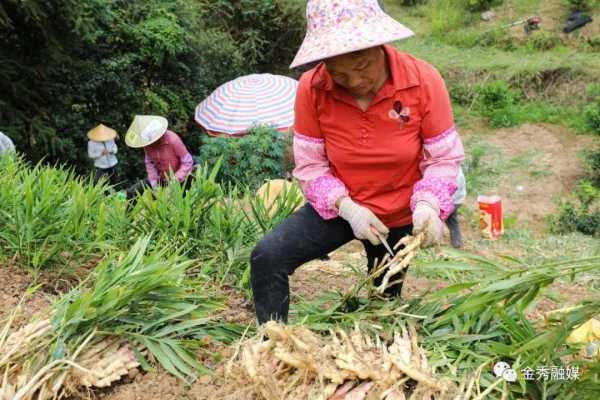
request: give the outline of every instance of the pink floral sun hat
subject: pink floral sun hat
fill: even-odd
[[[407,38],[413,36],[414,32],[393,19],[381,10],[377,0],[308,0],[306,13],[307,21],[307,32],[304,40],[290,67],[294,68],[304,64],[329,58],[338,55],[352,52]]]

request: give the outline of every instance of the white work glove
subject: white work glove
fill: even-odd
[[[374,213],[367,208],[356,203],[349,197],[344,197],[340,202],[338,210],[338,215],[346,220],[350,225],[356,238],[369,240],[374,245],[378,245],[382,243],[373,231],[374,230],[380,233],[383,237],[387,237],[389,230],[377,217]]]
[[[439,215],[439,210],[430,205],[428,202],[420,201],[417,204],[413,212],[413,234],[415,235],[424,232],[425,234],[424,240],[421,247],[429,247],[440,242],[443,234],[443,223]]]

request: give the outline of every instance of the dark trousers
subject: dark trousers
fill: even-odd
[[[148,179],[141,179],[143,180],[139,180],[125,190],[127,199],[132,199],[136,197],[138,195],[143,193],[147,188],[152,188]]]
[[[97,168],[96,166],[95,171],[95,182],[97,182],[103,177],[105,178],[110,185],[114,185],[115,172],[115,167],[105,168]]]
[[[463,244],[462,236],[459,223],[458,216],[458,209],[461,205],[457,205],[455,209],[448,217],[446,221],[446,224],[449,230],[450,234],[451,243],[453,247],[457,248],[461,248]]]
[[[289,306],[289,276],[300,266],[342,246],[355,238],[349,223],[340,217],[329,220],[321,218],[309,203],[300,208],[258,242],[251,255],[251,282],[258,322],[262,324],[270,320],[276,320],[287,322]],[[362,242],[366,250],[368,260],[367,267],[371,272],[376,260],[382,260],[386,253],[383,245],[374,246],[364,239]],[[392,247],[403,237],[412,232],[412,224],[397,228],[391,228],[387,243]],[[400,296],[402,282],[386,290],[387,295]],[[394,276],[390,281],[402,280],[406,270]],[[384,273],[374,279],[375,286],[380,284]]]

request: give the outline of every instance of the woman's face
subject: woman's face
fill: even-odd
[[[387,77],[386,58],[383,48],[381,46],[341,55],[325,60],[325,64],[328,71],[335,83],[347,90],[353,97],[358,98],[364,97],[370,94],[375,95]]]

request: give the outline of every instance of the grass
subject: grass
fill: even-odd
[[[468,138],[465,142],[466,153],[464,167],[468,190],[470,194],[481,193],[495,189],[501,179],[517,171],[524,171],[530,170],[539,173],[543,173],[534,168],[542,168],[537,164],[542,155],[539,151],[531,149],[520,153],[512,157],[506,157],[501,149],[485,142],[484,136],[474,135]]]
[[[589,101],[583,88],[585,84],[600,79],[600,57],[568,41],[563,44],[553,40],[559,36],[553,29],[542,25],[542,29],[527,39],[516,37],[505,28],[499,28],[525,16],[538,14],[542,7],[542,2],[538,0],[515,1],[506,0],[503,5],[495,8],[498,17],[490,23],[479,22],[478,15],[470,15],[461,10],[457,3],[446,0],[432,0],[423,5],[412,7],[402,7],[395,3],[386,4],[387,12],[416,31],[417,37],[396,43],[396,47],[429,62],[439,69],[451,89],[455,84],[471,86],[495,80],[507,81],[511,86],[529,93],[525,100],[507,109],[499,109],[485,116],[471,107],[455,107],[456,116],[459,126],[467,126],[475,118],[486,118],[492,127],[517,126],[527,122],[532,123],[547,122],[566,126],[578,132],[590,132],[590,127],[580,110]],[[494,40],[486,45],[484,35],[494,34]],[[559,9],[566,15],[567,7],[562,5]],[[557,44],[545,49],[551,42]],[[582,38],[578,43],[586,42]]]

